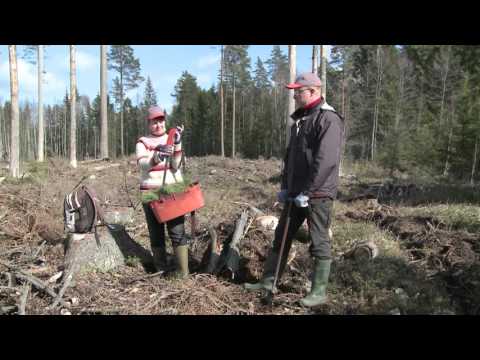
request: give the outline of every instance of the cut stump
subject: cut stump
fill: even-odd
[[[93,233],[80,234],[76,233],[69,234],[65,243],[65,269],[64,274],[68,274],[72,273],[79,274],[95,270],[95,271],[106,272],[125,264],[125,259],[131,257],[135,257],[139,259],[144,268],[150,268],[153,262],[150,252],[145,249],[133,240],[121,225],[110,225],[109,227],[103,226],[97,227],[97,236]]]

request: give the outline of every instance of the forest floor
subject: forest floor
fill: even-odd
[[[64,267],[63,197],[82,180],[95,189],[105,208],[133,205],[135,221],[125,228],[130,236],[146,250],[150,251],[148,233],[138,191],[138,171],[133,157],[109,162],[100,161],[80,162],[77,170],[70,169],[64,160],[50,159],[44,164],[29,163],[23,177],[17,181],[8,177],[6,169],[0,169],[0,314],[173,314],[350,314],[383,314],[388,315],[433,314],[480,314],[480,210],[478,189],[469,186],[412,182],[407,176],[401,180],[349,169],[342,178],[339,199],[335,205],[335,215],[332,225],[334,258],[328,291],[330,302],[315,309],[303,309],[297,302],[308,292],[311,263],[307,244],[295,241],[289,263],[272,306],[263,305],[258,294],[246,292],[240,284],[245,281],[254,281],[260,277],[267,251],[274,234],[252,224],[242,240],[254,245],[241,247],[240,275],[234,279],[224,274],[211,275],[202,271],[203,258],[210,240],[208,226],[216,229],[221,244],[232,234],[236,221],[244,209],[251,205],[270,215],[279,216],[281,209],[275,204],[279,183],[281,164],[279,160],[222,159],[215,156],[188,159],[186,169],[190,179],[200,181],[207,205],[198,211],[195,239],[190,241],[190,266],[193,274],[184,281],[168,280],[159,276],[148,276],[153,270],[134,257],[127,259],[124,265],[108,272],[91,272],[77,278],[66,291],[61,306],[52,307],[53,298],[37,286],[31,286],[21,276],[13,280],[11,274],[16,271],[39,279],[56,294],[61,286],[59,276]],[[379,254],[371,260],[348,256],[353,248],[363,242],[374,243]],[[187,220],[187,234],[192,230]]]

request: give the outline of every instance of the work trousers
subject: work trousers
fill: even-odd
[[[146,219],[150,237],[151,247],[161,247],[165,248],[165,223],[159,223],[156,218],[152,210],[148,204],[143,204],[143,207]],[[181,216],[166,222],[167,230],[171,241],[174,248],[182,245],[187,245],[187,240],[185,234],[185,225],[184,227],[185,217]]]
[[[283,255],[286,257],[291,247],[293,238],[304,221],[307,220],[310,232],[310,240],[311,242],[309,250],[312,257],[324,260],[331,260],[331,240],[328,231],[330,227],[333,207],[333,200],[327,198],[309,199],[309,206],[306,208],[298,208],[293,204],[291,205],[290,222]],[[287,202],[283,210],[277,227],[275,231],[273,246],[273,251],[279,253],[286,223],[289,204]]]

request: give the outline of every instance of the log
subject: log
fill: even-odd
[[[69,234],[65,243],[65,278],[70,272],[79,275],[93,270],[97,271],[106,272],[125,264],[125,259],[129,257],[137,257],[145,268],[150,267],[153,262],[151,254],[140,245],[133,240],[121,225],[97,226],[97,236],[93,233],[81,234],[73,233]],[[71,270],[75,266],[74,272]]]
[[[248,210],[244,210],[241,215],[239,219],[237,220],[235,229],[230,242],[224,247],[215,271],[217,273],[221,271],[225,268],[229,271],[232,279],[235,278],[239,268],[240,256],[240,251],[239,249],[241,240],[243,239],[244,231],[246,225],[249,217]]]
[[[357,261],[366,261],[371,260],[377,257],[379,253],[379,250],[376,244],[372,241],[362,241],[357,243],[353,248],[344,255],[345,258],[351,258]]]
[[[206,268],[206,272],[209,273],[213,273],[216,267],[220,257],[220,248],[218,242],[218,238],[217,234],[215,230],[211,225],[207,228],[211,238],[210,243],[207,250],[209,254],[208,255],[208,263]]]

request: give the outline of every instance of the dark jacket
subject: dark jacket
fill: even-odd
[[[282,176],[282,189],[287,189],[290,196],[296,196],[302,192],[311,198],[321,198],[326,197],[336,199],[339,179],[339,168],[344,131],[343,119],[331,108],[322,101],[315,106],[309,109],[299,109],[290,116],[296,123],[291,128],[291,134],[290,141],[284,161],[284,170]]]

